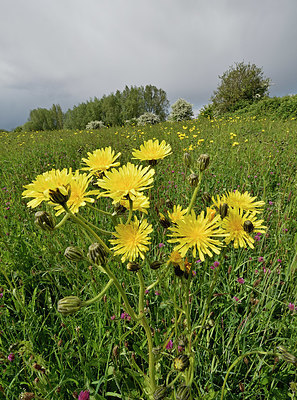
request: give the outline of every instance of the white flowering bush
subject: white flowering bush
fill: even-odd
[[[160,120],[159,116],[151,112],[146,112],[140,116],[137,120],[137,123],[139,126],[144,125],[150,124],[151,125],[156,124],[160,122]]]
[[[100,120],[101,121],[97,120],[93,120],[95,121],[91,121],[86,125],[86,129],[91,130],[95,129],[99,129],[105,127],[104,123]]]
[[[179,121],[188,120],[192,118],[193,116],[192,104],[181,98],[180,98],[171,106],[172,110],[169,116],[169,121]]]

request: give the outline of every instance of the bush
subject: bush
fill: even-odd
[[[228,112],[233,112],[238,109],[243,108],[251,104],[260,100],[268,94],[268,90],[270,83],[270,78],[264,78],[262,69],[253,64],[245,64],[242,62],[232,66],[220,76],[221,82],[211,99],[215,114],[218,115]]]
[[[192,104],[191,104],[185,100],[180,98],[171,106],[172,110],[169,116],[169,121],[179,121],[188,120],[192,118],[193,116]]]
[[[137,120],[137,125],[145,125],[149,124],[152,125],[156,124],[160,122],[160,117],[155,114],[151,112],[146,112],[140,116]]]
[[[86,129],[90,130],[99,129],[105,127],[104,123],[102,121],[94,120],[95,121],[91,121],[86,125]]]

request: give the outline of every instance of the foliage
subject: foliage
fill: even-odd
[[[86,129],[90,130],[99,129],[105,127],[105,126],[102,121],[94,120],[95,121],[91,121],[86,125]]]
[[[43,108],[38,108],[31,111],[28,122],[24,124],[23,129],[24,131],[29,130],[35,131],[42,130],[58,130],[63,128],[63,113],[60,105],[53,104],[52,108],[50,110]]]
[[[148,124],[152,125],[156,124],[160,122],[160,118],[155,114],[151,112],[147,112],[143,114],[136,120],[138,121],[138,125],[144,125]]]
[[[191,119],[193,117],[193,113],[192,106],[190,103],[185,100],[180,98],[171,106],[172,110],[170,114],[168,119],[171,121],[175,121],[175,122],[179,121],[183,121]]]
[[[112,146],[116,152],[122,152],[121,161],[126,163],[132,149],[155,137],[171,144],[173,154],[157,165],[155,185],[150,191],[151,211],[149,217],[154,219],[154,234],[149,255],[151,261],[166,260],[172,248],[163,242],[167,231],[159,222],[159,212],[166,216],[172,201],[186,207],[192,193],[186,178],[189,173],[183,163],[183,151],[188,152],[195,161],[200,153],[210,153],[211,161],[194,206],[196,212],[201,212],[208,197],[204,192],[216,196],[229,188],[247,191],[266,202],[263,219],[268,227],[267,235],[256,236],[254,250],[224,248],[222,253],[205,263],[189,258],[196,272],[191,289],[193,311],[190,316],[198,339],[194,344],[195,374],[192,399],[220,400],[223,382],[233,362],[238,361],[227,377],[225,400],[248,399],[279,399],[294,398],[293,391],[296,380],[296,366],[282,358],[258,354],[245,354],[254,351],[276,353],[278,346],[284,346],[296,357],[297,326],[296,321],[296,277],[297,190],[295,177],[297,136],[295,119],[283,121],[265,116],[256,118],[233,114],[221,119],[202,119],[176,123],[162,123],[155,126],[108,128],[99,135],[95,132],[71,130],[11,133],[1,133],[0,162],[0,250],[1,254],[0,271],[0,360],[2,368],[0,376],[0,399],[18,400],[22,392],[35,392],[35,398],[56,400],[76,398],[81,391],[90,390],[90,400],[101,400],[110,398],[141,399],[141,375],[134,370],[134,362],[146,357],[146,342],[130,320],[122,318],[122,301],[112,302],[116,294],[113,286],[102,300],[70,317],[57,314],[57,303],[61,297],[73,295],[86,299],[94,297],[108,281],[106,275],[86,261],[71,262],[63,256],[65,248],[75,245],[85,249],[86,241],[73,224],[65,224],[60,231],[42,232],[34,225],[34,215],[21,198],[22,188],[39,174],[54,168],[62,169],[71,165],[74,171],[81,167],[81,158],[100,147]],[[180,301],[180,291],[175,291],[170,274],[167,286],[159,285],[145,295],[146,310],[157,347],[163,345],[166,338],[172,334],[173,348],[160,350],[166,366],[159,365],[160,376],[170,371],[178,340],[172,330],[172,319],[179,320],[171,312],[173,301]],[[117,276],[134,303],[138,305],[137,276],[116,264]],[[90,209],[84,209],[81,215],[100,228],[102,219]],[[100,197],[94,204],[108,213],[113,212],[112,202]],[[146,280],[159,275],[147,265],[143,267]],[[209,295],[210,301],[205,325],[201,328],[200,318],[206,311],[204,307]],[[214,261],[220,262],[218,279],[214,282]],[[106,216],[103,227],[112,228]],[[213,293],[210,297],[209,286],[213,282]],[[186,318],[182,316],[180,322],[185,323]]]
[[[262,69],[253,64],[241,62],[232,66],[219,77],[221,81],[217,89],[211,98],[213,108],[218,115],[228,112],[231,112],[244,107],[259,100],[268,94],[268,90],[270,85],[270,79],[264,77]]]

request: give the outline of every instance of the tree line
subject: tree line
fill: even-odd
[[[147,112],[154,113],[159,117],[160,121],[164,121],[168,114],[169,102],[165,91],[152,85],[147,85],[138,87],[134,86],[128,87],[127,85],[122,92],[118,90],[114,93],[99,98],[95,97],[86,102],[81,103],[63,113],[60,105],[54,105],[49,109],[43,108],[31,109],[28,121],[24,124],[23,129],[28,131],[47,130],[72,129],[85,129],[86,125],[91,121],[97,120],[102,121],[105,126],[118,126],[123,125],[128,121],[135,119]]]

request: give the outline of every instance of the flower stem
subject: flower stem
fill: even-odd
[[[83,302],[82,305],[83,306],[88,306],[96,302],[97,301],[101,300],[101,299],[107,291],[109,288],[113,283],[113,279],[110,279],[109,281],[104,288],[98,295],[91,299]]]
[[[126,224],[127,225],[129,224],[132,218],[133,210],[133,202],[130,198],[129,196],[129,211],[128,218]]]
[[[202,177],[202,173],[203,172],[199,171],[199,180],[192,195],[192,197],[189,205],[187,211],[186,215],[189,215],[194,205],[201,183]]]
[[[87,206],[95,211],[96,211],[109,216],[112,216],[112,213],[105,211],[104,211],[93,206],[88,203],[86,203]]]
[[[70,217],[69,213],[68,215],[67,213],[60,222],[55,226],[53,230],[59,229],[62,225],[63,226]]]

